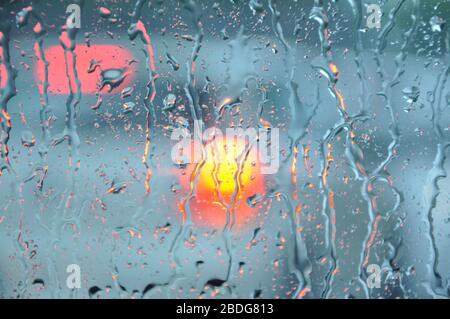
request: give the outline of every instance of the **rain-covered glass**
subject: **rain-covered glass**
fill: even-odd
[[[450,0],[221,0],[31,1],[0,1],[0,296],[4,298],[416,298],[449,297],[450,280],[450,190],[449,171],[450,121]]]

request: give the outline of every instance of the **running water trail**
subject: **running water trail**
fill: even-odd
[[[395,14],[399,9],[404,1],[399,2],[390,14],[390,21],[378,38],[378,46],[376,52],[376,59],[379,73],[382,77],[383,83],[383,90],[382,95],[386,98],[391,117],[391,126],[390,131],[393,141],[389,148],[389,155],[372,174],[369,174],[364,166],[364,153],[355,140],[354,124],[358,121],[366,121],[367,102],[364,95],[367,89],[364,80],[361,81],[360,92],[361,109],[359,114],[352,116],[348,115],[345,105],[344,97],[337,87],[340,72],[332,57],[328,28],[328,19],[321,0],[316,0],[310,16],[319,23],[319,35],[322,51],[322,59],[316,59],[312,65],[328,79],[330,93],[334,97],[341,120],[335,124],[333,128],[326,133],[321,143],[322,173],[321,187],[323,194],[322,215],[326,217],[329,251],[331,258],[331,266],[326,277],[324,290],[321,297],[330,297],[335,272],[338,267],[338,260],[335,243],[336,237],[336,212],[332,203],[333,192],[328,184],[327,179],[330,161],[332,161],[331,151],[332,147],[331,142],[341,132],[346,131],[345,155],[357,179],[363,180],[361,194],[368,204],[368,213],[369,217],[368,232],[364,241],[360,265],[360,279],[365,295],[369,298],[365,272],[369,257],[369,251],[377,232],[377,228],[382,216],[379,211],[375,217],[374,212],[375,197],[370,190],[374,181],[386,180],[384,175],[385,169],[393,157],[393,149],[397,146],[399,135],[395,115],[390,100],[390,89],[395,85],[402,74],[406,57],[406,52],[411,36],[415,31],[417,23],[413,14],[413,26],[405,35],[405,42],[396,58],[396,73],[390,82],[385,81],[381,65],[381,54],[385,46],[385,39],[394,26]],[[363,79],[365,71],[362,67],[361,52],[362,48],[360,36],[358,34],[361,21],[361,5],[349,0],[354,16],[355,58],[358,78]],[[397,209],[402,198],[397,190],[389,184],[397,199],[393,212]],[[414,1],[415,10],[418,2]]]
[[[183,0],[184,9],[188,11],[191,15],[193,24],[196,31],[195,42],[191,54],[190,61],[186,63],[187,75],[187,82],[184,89],[188,99],[190,112],[194,123],[194,132],[198,135],[193,137],[194,141],[199,143],[201,147],[200,160],[196,163],[189,179],[189,190],[178,206],[182,217],[181,226],[174,238],[169,250],[169,257],[175,268],[168,283],[168,295],[170,298],[170,291],[181,275],[181,263],[177,251],[185,236],[191,228],[192,224],[189,201],[195,197],[195,190],[198,176],[205,162],[206,158],[203,139],[203,133],[202,111],[199,104],[199,99],[196,87],[196,64],[202,44],[204,33],[203,26],[201,20],[201,14],[195,2],[191,0]]]
[[[16,16],[16,23],[18,28],[24,28],[28,23],[31,15],[36,22],[33,28],[34,38],[35,36],[34,51],[36,59],[37,68],[39,71],[40,77],[37,82],[40,98],[40,125],[42,133],[42,142],[39,146],[40,163],[35,166],[30,174],[24,179],[24,183],[31,181],[38,177],[37,186],[38,191],[42,191],[45,179],[47,175],[48,169],[47,153],[48,153],[51,141],[50,121],[48,115],[50,111],[48,105],[48,89],[49,85],[48,78],[48,73],[49,63],[45,56],[43,42],[44,44],[44,37],[47,33],[42,19],[36,11],[30,6],[22,9]]]
[[[149,159],[151,131],[151,124],[152,118],[154,123],[156,123],[156,117],[153,103],[157,94],[156,85],[157,76],[155,63],[154,52],[150,36],[143,22],[140,20],[142,7],[146,2],[146,0],[138,0],[135,5],[135,9],[132,15],[133,21],[129,28],[128,33],[130,40],[134,40],[139,35],[145,47],[144,52],[146,56],[146,69],[148,74],[147,91],[144,101],[146,112],[145,146],[142,161],[146,169],[145,186],[146,195],[150,193],[150,182],[152,174],[151,164]]]
[[[430,103],[432,114],[431,120],[434,134],[438,141],[436,152],[432,167],[428,172],[423,191],[423,197],[426,215],[424,217],[424,221],[428,228],[427,236],[431,246],[430,253],[430,264],[427,265],[430,278],[430,282],[426,284],[428,291],[434,298],[447,297],[450,292],[446,290],[439,269],[440,256],[434,230],[434,222],[433,213],[436,206],[437,199],[440,193],[440,188],[438,184],[439,180],[447,177],[447,173],[445,169],[446,152],[450,147],[450,140],[445,137],[440,122],[440,118],[445,118],[442,113],[443,109],[443,96],[450,72],[450,66],[447,60],[447,65],[438,76],[432,95],[432,100]],[[446,36],[450,36],[449,32]]]
[[[349,127],[350,120],[345,107],[344,98],[337,87],[337,83],[339,78],[339,69],[333,61],[329,37],[328,22],[328,17],[324,8],[322,0],[315,0],[313,8],[311,9],[310,18],[318,22],[319,26],[318,31],[321,48],[321,56],[312,62],[312,67],[325,76],[328,82],[328,86],[331,96],[335,99],[338,112],[341,118],[340,122],[334,124],[334,127],[325,134],[320,144],[321,165],[320,186],[323,197],[322,202],[322,210],[321,214],[325,221],[325,236],[326,248],[330,257],[330,266],[325,278],[324,288],[321,295],[322,299],[330,297],[334,277],[339,266],[339,262],[336,249],[336,212],[332,202],[334,193],[330,187],[327,179],[333,158],[331,154],[332,148],[332,140],[341,132]]]
[[[360,115],[365,116],[368,111],[368,93],[366,73],[362,54],[363,48],[361,33],[360,31],[362,27],[363,14],[362,11],[362,3],[357,0],[347,0],[352,10],[354,22],[353,23],[353,40],[355,55],[355,64],[357,68],[357,75],[360,85],[360,92],[359,101],[358,101],[361,106]]]
[[[249,141],[248,145],[245,146],[241,154],[236,154],[235,160],[238,167],[233,177],[234,190],[231,199],[231,204],[226,206],[227,212],[226,223],[223,230],[223,234],[226,248],[229,258],[228,266],[226,274],[225,281],[228,285],[229,290],[233,297],[237,297],[234,293],[234,291],[229,283],[232,278],[234,267],[233,268],[234,252],[232,245],[232,232],[236,222],[236,211],[242,199],[242,175],[251,150],[256,143],[256,139]],[[234,139],[231,143],[238,143]],[[226,146],[230,148],[230,145]],[[219,185],[215,186],[219,188]]]
[[[23,238],[24,234],[23,226],[24,212],[22,196],[20,190],[17,186],[16,179],[17,175],[11,165],[9,157],[9,151],[8,144],[12,127],[10,114],[8,112],[8,102],[17,94],[15,80],[17,75],[17,71],[13,67],[11,63],[10,48],[10,36],[11,26],[9,22],[5,21],[0,24],[0,66],[2,66],[3,71],[1,75],[2,81],[6,85],[1,89],[0,104],[1,111],[0,118],[1,127],[0,144],[0,178],[2,178],[5,169],[12,177],[11,189],[15,192],[19,190],[18,195],[19,209],[18,216],[17,237],[14,238],[13,245],[22,256],[19,261],[23,267],[24,279],[18,283],[17,297],[24,297],[29,285],[29,281],[30,277],[29,272],[30,268],[27,261],[29,250],[26,242]],[[1,191],[5,191],[5,186]],[[16,199],[10,199],[13,201]]]
[[[289,103],[291,113],[291,117],[289,129],[289,138],[291,142],[290,149],[290,154],[286,159],[285,163],[289,162],[289,157],[293,156],[291,167],[292,192],[287,192],[292,194],[292,201],[288,196],[284,195],[290,218],[291,232],[294,240],[288,262],[290,272],[296,276],[298,282],[298,286],[292,298],[302,298],[312,291],[310,275],[311,273],[311,263],[308,256],[307,249],[301,234],[299,232],[297,213],[302,205],[298,202],[297,189],[297,170],[296,172],[299,143],[306,133],[306,130],[319,104],[319,92],[317,88],[316,103],[313,107],[302,103],[298,95],[298,85],[294,80],[296,68],[296,54],[287,41],[284,36],[283,29],[280,22],[280,12],[276,9],[276,0],[269,0],[268,4],[272,17],[272,27],[273,31],[284,48],[284,63],[286,74],[288,74],[288,80],[286,85],[290,92]],[[284,172],[284,164],[279,170]],[[293,205],[296,207],[294,211]]]
[[[139,206],[131,217],[130,222],[130,226],[126,226],[115,228],[116,235],[120,237],[121,233],[131,231],[138,233],[141,226],[141,220],[145,215],[144,210],[148,209],[148,205],[146,205],[150,198],[150,193],[151,189],[150,184],[152,175],[151,149],[152,123],[156,123],[156,115],[154,101],[157,95],[156,82],[159,76],[156,71],[155,56],[154,50],[150,35],[141,19],[143,5],[147,4],[147,0],[136,0],[133,11],[131,15],[132,20],[128,29],[128,36],[131,42],[139,37],[143,45],[143,52],[145,56],[146,71],[148,75],[148,80],[146,84],[146,95],[144,99],[144,105],[146,113],[145,126],[145,144],[142,158],[142,162],[145,168],[145,195]],[[113,247],[110,256],[110,262],[112,269],[111,275],[113,279],[116,290],[124,297],[129,297],[127,293],[120,284],[120,278],[116,260],[114,254],[116,250],[118,239],[114,238]],[[122,97],[130,92],[122,91]],[[166,284],[160,284],[153,287],[166,286]]]
[[[403,200],[403,198],[399,192],[391,183],[391,176],[387,170],[387,167],[394,158],[396,149],[399,145],[400,139],[400,133],[398,124],[392,99],[393,87],[398,84],[401,77],[404,73],[406,57],[409,46],[412,39],[417,30],[417,16],[419,12],[419,8],[420,0],[413,0],[413,10],[411,14],[412,25],[410,29],[405,32],[404,37],[405,39],[400,51],[395,58],[395,72],[391,79],[386,78],[387,74],[384,69],[384,62],[382,55],[386,46],[387,37],[395,26],[396,15],[404,3],[404,0],[399,0],[389,14],[389,21],[378,37],[375,53],[375,60],[377,67],[377,71],[382,81],[382,91],[377,94],[384,97],[390,119],[389,132],[392,140],[388,147],[388,154],[384,160],[370,173],[363,170],[363,166],[355,160],[350,161],[355,165],[362,168],[356,177],[362,177],[363,181],[361,191],[362,196],[367,201],[369,219],[368,228],[361,253],[359,271],[359,279],[365,290],[366,296],[370,298],[370,291],[367,282],[367,275],[365,269],[369,265],[370,249],[373,244],[381,220],[388,218],[395,213]],[[373,183],[384,180],[398,199],[393,209],[383,215],[376,207],[376,196],[373,192]],[[351,160],[355,158],[354,156],[349,158]]]
[[[49,111],[48,104],[48,89],[49,85],[48,78],[48,68],[49,64],[45,57],[43,44],[46,31],[43,20],[33,7],[29,6],[22,9],[16,16],[16,24],[19,29],[25,27],[28,23],[31,15],[36,22],[33,28],[34,38],[35,36],[34,50],[37,66],[40,71],[41,76],[38,80],[37,84],[40,97],[40,123],[42,134],[42,141],[39,147],[40,163],[33,167],[32,171],[22,182],[20,188],[23,188],[23,184],[28,182],[38,177],[36,189],[42,192],[48,168],[47,154],[50,146],[51,138],[50,125],[48,115]],[[54,287],[58,286],[57,272],[53,271],[57,268],[53,258],[52,259],[53,252],[51,244],[52,240],[51,238],[52,232],[42,221],[39,212],[34,214],[40,225],[46,232],[49,236],[49,242],[42,250],[46,251],[45,257],[47,261],[47,271],[49,278],[49,282],[53,281]],[[52,296],[55,296],[55,289],[52,289]],[[27,289],[27,284],[25,284],[23,289]]]
[[[0,105],[1,110],[0,119],[2,131],[0,137],[0,177],[5,169],[9,172],[15,174],[9,158],[9,148],[8,144],[10,137],[10,133],[12,129],[11,118],[10,114],[8,112],[8,103],[16,94],[16,89],[15,80],[17,73],[11,64],[10,49],[10,31],[11,27],[10,24],[2,24],[0,32],[0,62],[4,67],[5,72],[1,75],[6,79],[4,81],[7,85],[1,90]]]
[[[78,109],[82,98],[81,87],[81,82],[79,79],[77,70],[76,39],[79,29],[75,27],[68,26],[66,22],[62,27],[59,40],[64,52],[65,66],[65,73],[68,81],[69,89],[69,94],[66,101],[66,113],[64,130],[51,138],[50,145],[54,147],[67,140],[68,146],[68,168],[70,173],[68,176],[68,185],[62,197],[62,214],[57,216],[52,220],[51,227],[51,242],[50,247],[55,247],[63,240],[62,233],[68,224],[74,230],[80,231],[80,213],[83,208],[83,199],[84,195],[78,187],[78,183],[77,174],[81,164],[79,151],[80,145],[80,140],[77,128],[78,116]],[[73,262],[77,263],[79,250],[74,248],[71,252]],[[82,10],[84,4],[84,0],[76,2]],[[62,288],[57,280],[58,287],[57,293],[62,293]],[[77,291],[73,290],[69,293],[73,297]]]

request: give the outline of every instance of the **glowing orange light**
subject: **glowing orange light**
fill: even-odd
[[[334,192],[331,191],[329,194],[329,198],[330,208],[333,209],[334,209]]]
[[[256,217],[258,210],[257,204],[254,208],[247,204],[247,199],[256,194],[262,195],[264,191],[264,178],[260,171],[260,165],[258,161],[257,151],[253,148],[247,153],[245,140],[237,139],[231,139],[223,138],[211,142],[205,145],[205,162],[199,171],[195,191],[196,196],[190,202],[191,217],[194,223],[200,226],[223,228],[226,224],[227,216],[227,208],[229,212],[235,211],[235,220],[234,229],[239,229]],[[183,189],[189,189],[189,173],[182,177]],[[195,165],[191,165],[195,170]]]
[[[337,67],[334,63],[330,63],[330,66],[329,64],[331,71],[334,73],[332,74],[337,74],[339,71]]]
[[[344,98],[340,92],[340,91],[336,89],[336,93],[338,97],[339,101],[340,108],[344,111],[346,110]]]

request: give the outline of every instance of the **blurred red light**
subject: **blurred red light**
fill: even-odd
[[[82,45],[77,45],[75,49],[77,70],[78,77],[81,83],[81,91],[85,94],[96,94],[100,80],[100,70],[117,69],[128,69],[129,74],[116,90],[121,90],[130,85],[136,72],[135,64],[130,62],[134,60],[132,53],[123,47],[116,45],[109,45],[101,44],[92,46]],[[70,94],[69,85],[66,73],[66,66],[63,48],[58,45],[47,48],[45,51],[45,56],[49,64],[48,70],[49,82],[48,94]],[[43,78],[43,68],[35,65],[35,75],[38,82]],[[90,65],[93,60],[97,62],[100,67],[95,69],[92,73],[88,73]],[[103,89],[102,93],[107,91],[107,89]]]

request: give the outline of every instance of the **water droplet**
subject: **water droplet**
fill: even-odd
[[[410,86],[412,87],[407,87],[402,90],[403,95],[405,100],[409,103],[412,103],[417,102],[418,99],[420,95],[420,91],[418,87],[414,86]]]
[[[171,65],[174,71],[176,71],[180,68],[180,64],[178,62],[173,56],[168,53],[166,53],[167,61],[167,63]]]
[[[118,194],[123,193],[127,186],[128,185],[124,182],[118,181],[115,179],[111,182],[110,187],[107,191],[109,193],[114,194]]]
[[[21,139],[22,145],[26,147],[33,147],[35,144],[35,138],[32,132],[28,131],[24,131],[23,133],[22,131]]]
[[[258,203],[262,201],[263,197],[259,194],[256,194],[247,198],[247,203],[250,207],[254,208]]]
[[[133,112],[136,105],[134,102],[126,102],[122,104],[122,112],[125,114],[131,113]]]
[[[106,18],[110,17],[111,13],[111,12],[108,8],[102,7],[99,8],[100,14],[100,15],[102,18]]]
[[[121,85],[125,79],[128,75],[128,73],[127,69],[109,69],[101,72],[101,83],[100,92],[105,86],[109,87],[108,91],[110,92],[114,89]]]
[[[123,99],[130,96],[133,93],[134,89],[133,87],[128,87],[124,88],[121,92],[121,98]]]
[[[172,109],[176,104],[176,96],[174,94],[170,93],[164,98],[164,105],[163,109],[164,111]]]
[[[445,20],[440,17],[436,16],[432,16],[429,22],[431,26],[432,31],[435,32],[441,32],[445,23]]]

